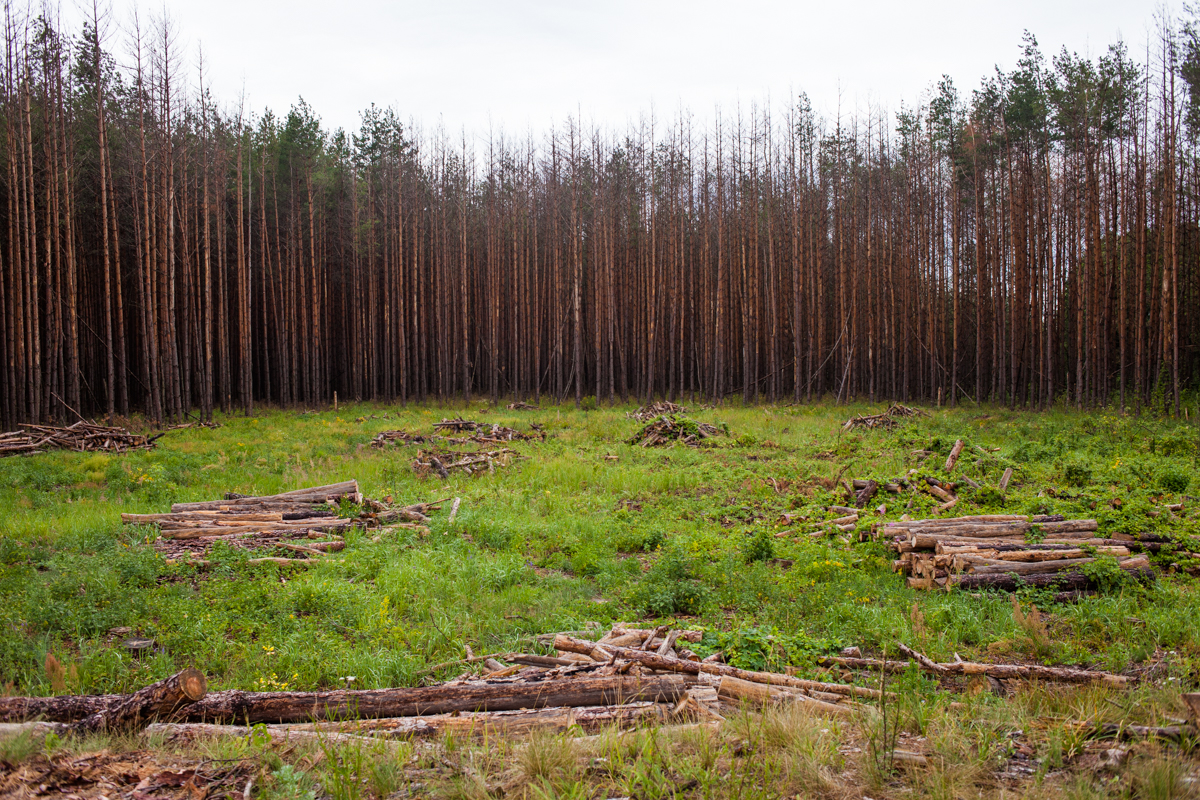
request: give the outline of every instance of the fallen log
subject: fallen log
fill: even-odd
[[[45,720],[49,722],[72,722],[113,707],[126,697],[126,695],[108,694],[106,695],[62,695],[46,697],[0,697],[0,723],[13,723],[37,719]]]
[[[788,688],[749,681],[730,676],[725,676],[720,679],[717,689],[718,696],[724,700],[736,702],[746,702],[760,707],[774,704],[793,703],[810,711],[843,715],[853,713],[855,708],[851,705],[843,705],[814,698]]]
[[[338,690],[319,692],[257,692],[227,691],[210,694],[201,701],[181,709],[177,717],[185,721],[223,721],[280,723],[334,719],[416,716],[441,713],[507,710],[556,706],[586,706],[611,705],[638,700],[669,702],[679,699],[687,688],[680,676],[664,675],[641,678],[626,676],[567,678],[539,681],[503,682],[373,690]]]
[[[1127,688],[1129,681],[1127,677],[1106,672],[1068,667],[1016,664],[988,664],[962,661],[938,663],[901,643],[897,643],[898,649],[925,670],[941,676],[962,675],[982,675],[1000,680],[1009,679],[1037,680],[1072,683],[1097,683],[1116,688]]]
[[[697,675],[701,673],[738,678],[752,682],[827,692],[835,694],[875,698],[879,696],[878,690],[855,686],[806,680],[776,673],[749,671],[723,664],[708,662],[698,662],[668,657],[630,648],[609,645],[604,646],[558,633],[554,639],[554,647],[558,650],[586,655],[598,660],[608,660],[614,656],[641,664],[651,669]],[[596,659],[596,652],[603,654],[602,659]]]
[[[207,684],[204,675],[197,670],[189,668],[122,698],[111,706],[96,711],[71,725],[69,729],[71,733],[80,734],[102,731],[112,731],[139,727],[146,721],[169,715],[182,706],[199,701],[206,696]]]
[[[958,461],[964,447],[964,443],[962,439],[957,439],[950,452],[944,467],[946,474],[951,473]]]

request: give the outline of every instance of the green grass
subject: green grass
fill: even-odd
[[[1071,605],[1054,604],[1050,592],[1020,593],[1019,608],[1039,607],[1044,626],[1031,625],[1008,596],[913,591],[891,569],[891,553],[875,541],[773,537],[781,513],[825,519],[821,506],[847,503],[831,479],[890,478],[937,472],[956,437],[968,442],[957,470],[981,484],[954,513],[1055,513],[1100,519],[1105,532],[1153,531],[1180,538],[1199,553],[1200,521],[1189,500],[1179,515],[1161,508],[1196,491],[1200,444],[1194,425],[1104,412],[1031,414],[996,408],[936,409],[891,431],[842,433],[841,421],[877,407],[781,406],[695,410],[690,417],[730,429],[703,448],[643,449],[626,443],[642,425],[625,417],[631,407],[578,411],[565,407],[518,413],[476,403],[449,407],[355,405],[313,413],[260,410],[254,417],[218,416],[223,427],[168,432],[156,450],[117,456],[60,452],[0,460],[0,686],[19,694],[126,692],[188,665],[205,671],[212,689],[308,689],[336,686],[348,674],[363,688],[415,683],[433,665],[461,657],[467,644],[477,653],[536,648],[535,635],[621,619],[684,619],[711,632],[697,652],[720,650],[750,668],[793,666],[817,676],[814,657],[851,644],[875,654],[901,640],[937,659],[1031,660],[1146,672],[1156,678],[1126,697],[1081,690],[1019,692],[1013,698],[971,697],[969,719],[945,710],[952,697],[916,677],[911,725],[946,756],[911,789],[932,796],[959,796],[982,781],[1009,742],[998,719],[1039,737],[1047,763],[1078,758],[1054,726],[1070,718],[1157,722],[1196,681],[1200,664],[1200,592],[1186,571],[1197,559],[1155,557],[1162,574],[1154,587],[1123,586]],[[436,511],[428,537],[407,530],[350,534],[345,550],[308,569],[248,565],[246,553],[217,549],[208,570],[168,564],[146,544],[153,531],[120,526],[120,512],[164,512],[171,502],[219,498],[226,491],[263,494],[356,477],[367,496],[409,503],[460,495],[464,503],[453,527]],[[769,757],[730,756],[730,733],[661,748],[654,743],[609,785],[619,793],[658,796],[692,770],[719,797],[741,785],[750,796],[810,784],[827,797],[870,777],[865,767],[847,767],[835,747],[798,721],[760,732]],[[459,414],[524,429],[542,423],[548,439],[513,445],[525,458],[489,476],[421,479],[409,467],[415,446],[378,451],[368,445],[377,431],[399,428],[428,433],[433,422]],[[529,796],[566,796],[595,779],[563,742],[539,741],[505,763]],[[875,520],[928,516],[936,502],[924,494],[880,495],[872,503],[888,507]],[[118,626],[156,640],[156,650],[138,655],[122,649]],[[1146,769],[1130,796],[1151,796],[1172,773]],[[481,791],[480,769],[470,768],[454,786],[463,797]],[[320,785],[299,781],[296,790],[344,794],[329,771]],[[993,490],[1006,466],[1016,470],[1007,499]],[[404,782],[386,769],[372,779],[381,787]],[[910,454],[918,448],[935,451],[926,463]],[[47,671],[48,654],[63,666]]]

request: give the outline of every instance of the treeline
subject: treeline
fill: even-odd
[[[131,22],[118,37],[98,11],[76,36],[47,16],[7,7],[0,112],[3,199],[0,204],[2,424],[141,411],[161,421],[268,403],[309,406],[338,398],[400,401],[474,396],[567,399],[687,398],[807,401],[819,397],[999,402],[1037,408],[1060,402],[1175,412],[1200,367],[1200,224],[1200,38],[1194,21],[1164,22],[1139,59],[1120,42],[1093,60],[1065,52],[1048,59],[1028,35],[1016,69],[989,77],[966,97],[944,78],[920,107],[821,119],[802,97],[785,108],[759,108],[700,127],[687,118],[645,121],[624,132],[565,124],[539,138],[475,140],[405,127],[392,111],[370,108],[357,132],[327,131],[303,100],[281,118],[221,106],[208,94],[202,66],[186,68],[169,21]]]

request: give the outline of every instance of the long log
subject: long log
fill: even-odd
[[[730,676],[722,676],[717,689],[718,696],[725,700],[737,702],[747,702],[760,707],[774,704],[793,703],[813,712],[843,715],[853,713],[854,705],[840,705],[813,698],[788,688],[749,681]]]
[[[618,646],[601,646],[589,641],[559,634],[554,637],[554,647],[560,651],[573,652],[590,656],[602,647],[609,652],[607,657],[614,656],[636,662],[652,669],[696,675],[703,673],[721,676],[728,676],[758,683],[821,691],[843,695],[875,698],[879,696],[878,690],[855,686],[806,680],[776,673],[749,671],[723,664],[708,662],[696,662]]]
[[[1127,677],[1106,672],[1069,667],[1017,664],[989,664],[962,661],[938,663],[901,643],[897,643],[898,649],[905,655],[917,662],[924,670],[940,675],[984,675],[998,679],[1019,679],[1074,683],[1100,683],[1104,685],[1119,688],[1127,688],[1129,681]]]
[[[648,720],[660,721],[666,718],[666,706],[655,702],[639,701],[620,705],[576,707],[561,707],[478,712],[335,722],[305,723],[280,726],[292,731],[333,731],[396,737],[437,733],[451,733],[462,736],[526,735],[535,731],[565,732],[574,726],[591,732],[608,725],[627,727]]]
[[[13,723],[36,719],[63,723],[76,721],[115,706],[128,695],[108,694],[106,695],[64,695],[45,697],[0,697],[0,723]]]
[[[98,710],[70,726],[70,732],[78,734],[107,730],[111,731],[138,727],[145,722],[160,717],[168,716],[183,705],[200,701],[206,696],[207,683],[203,674],[197,670],[189,668],[122,698],[110,707]]]
[[[956,586],[964,590],[981,590],[985,589],[1012,592],[1024,586],[1041,587],[1053,587],[1059,591],[1081,591],[1098,588],[1096,582],[1082,572],[1076,571],[1062,571],[1054,573],[1044,573],[1020,576],[1009,573],[980,575],[970,574],[957,579]],[[1146,567],[1124,570],[1130,577],[1142,583],[1151,583],[1155,577],[1153,569]]]
[[[1025,575],[1039,573],[1056,572],[1075,569],[1083,565],[1097,562],[1096,558],[1086,557],[1033,562],[1006,562],[999,564],[984,565],[974,567],[972,574],[980,575],[995,574],[1010,574]],[[1125,569],[1133,570],[1149,566],[1149,558],[1143,555],[1118,561],[1118,565]]]
[[[173,504],[170,510],[174,513],[189,511],[218,510],[225,508],[236,508],[244,506],[297,503],[321,503],[347,496],[359,496],[359,488],[356,480],[352,480],[330,485],[300,489],[274,495],[243,497],[225,500]]]
[[[220,721],[280,723],[335,719],[395,717],[458,712],[490,711],[557,706],[586,706],[611,705],[634,701],[672,702],[680,698],[686,690],[686,683],[679,675],[643,677],[618,676],[569,678],[541,681],[506,682],[372,690],[308,692],[246,692],[233,690],[210,694],[201,701],[181,709],[177,717],[184,721]]]

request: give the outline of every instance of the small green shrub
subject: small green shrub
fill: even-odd
[[[774,536],[766,529],[759,531],[752,536],[743,548],[743,557],[747,564],[769,560],[775,556],[774,541]]]
[[[1091,482],[1092,476],[1092,471],[1090,467],[1084,463],[1075,461],[1066,463],[1063,468],[1063,476],[1065,481],[1070,485],[1077,487],[1087,486]]]
[[[1187,489],[1190,483],[1190,477],[1185,471],[1169,468],[1159,474],[1158,479],[1158,484],[1161,489],[1165,491],[1180,494],[1184,493]]]

